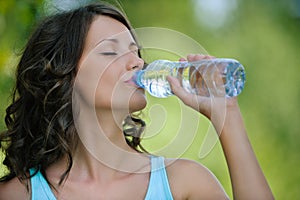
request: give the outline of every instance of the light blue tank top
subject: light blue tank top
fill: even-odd
[[[151,172],[149,184],[145,199],[146,200],[173,200],[172,194],[170,188],[166,171],[164,163],[164,158],[162,157],[151,156]],[[56,200],[56,198],[53,193],[49,185],[43,176],[39,171],[36,175],[31,178],[31,199],[34,200]],[[31,176],[34,172],[34,169],[30,169],[30,172]]]

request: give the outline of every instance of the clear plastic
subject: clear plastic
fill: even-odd
[[[183,87],[188,92],[202,96],[224,96],[231,97],[239,95],[243,90],[245,82],[245,72],[244,68],[237,60],[226,58],[217,58],[215,59],[205,59],[193,62],[176,62],[165,60],[157,60],[151,63],[143,70],[137,72],[134,77],[135,84],[142,88],[144,88],[153,96],[160,98],[164,98],[173,95],[169,83],[166,78],[168,76],[172,76],[176,77],[180,80]]]

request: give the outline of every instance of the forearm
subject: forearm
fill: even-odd
[[[230,173],[234,197],[236,199],[249,199],[253,200],[268,199],[274,199],[271,191],[259,165],[248,138],[237,102],[237,98],[229,98],[224,101],[224,98],[220,98],[206,97],[194,95],[185,91],[179,80],[173,77],[168,77],[168,81],[170,82],[173,93],[181,99],[184,103],[202,114],[211,120],[220,137],[221,144],[225,155]],[[194,61],[204,59],[210,59],[213,57],[196,54],[197,55],[188,55],[187,60],[190,61]],[[224,118],[224,112],[226,113]]]
[[[252,148],[247,135],[241,114],[239,109],[237,105],[231,107],[226,111],[226,115],[224,124],[219,121],[215,125],[216,128],[220,135],[220,139],[223,150],[225,155],[229,170],[232,184],[234,199],[265,199],[274,199],[272,193],[261,169]]]

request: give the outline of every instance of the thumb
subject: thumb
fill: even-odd
[[[192,102],[189,102],[192,100],[193,96],[193,95],[185,90],[182,86],[179,79],[175,77],[169,76],[167,76],[167,79],[170,84],[171,89],[174,95],[175,95],[182,100],[185,104],[190,105],[191,105]]]
[[[173,93],[174,94],[180,98],[181,96],[186,94],[187,93],[181,85],[180,80],[179,82],[178,78],[170,76],[167,76],[167,81],[169,82],[171,89]]]
[[[209,106],[208,106],[210,103],[209,98],[205,97],[200,97],[202,96],[195,95],[185,90],[182,86],[180,82],[176,77],[168,76],[167,75],[167,80],[169,81],[171,89],[174,95],[175,95],[186,105],[196,110],[196,111],[200,111],[201,110],[204,115],[208,116],[207,113],[204,108],[209,108]]]

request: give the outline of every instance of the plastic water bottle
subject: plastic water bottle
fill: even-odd
[[[184,89],[189,92],[195,94],[202,96],[222,96],[231,97],[239,95],[243,90],[245,82],[245,72],[244,68],[237,60],[226,58],[217,58],[215,59],[203,59],[198,61],[190,62],[185,61],[181,62],[181,61],[176,62],[165,60],[157,60],[151,63],[143,70],[138,71],[133,78],[133,80],[137,86],[144,88],[153,96],[160,98],[164,98],[173,95],[169,83],[165,77],[170,76],[177,77],[180,81]]]

